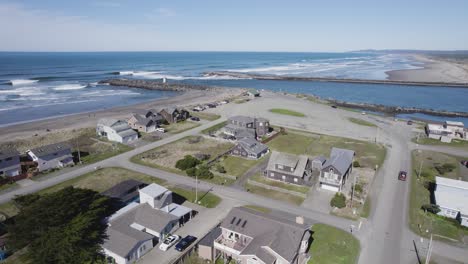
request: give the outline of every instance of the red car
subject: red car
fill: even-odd
[[[407,172],[403,171],[400,171],[398,177],[398,179],[402,181],[406,181],[407,176]]]

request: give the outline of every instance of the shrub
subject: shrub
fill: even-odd
[[[190,155],[186,155],[183,159],[177,161],[175,167],[179,169],[184,171],[190,168],[193,168],[197,166],[200,162],[199,160]]]
[[[336,193],[332,199],[331,198],[330,204],[332,207],[343,208],[346,206],[346,200],[345,196],[341,193]]]
[[[191,168],[190,168],[186,170],[187,175],[191,177],[194,177],[195,176],[197,172],[197,168],[195,167]]]
[[[209,167],[205,165],[202,165],[197,168],[196,175],[200,178],[210,179],[214,177],[213,173],[209,170]]]
[[[425,205],[421,205],[423,206],[420,208],[424,210],[432,213],[435,214],[439,213],[441,211],[438,205],[434,204],[423,204]]]
[[[362,193],[363,191],[363,186],[361,184],[357,184],[353,187],[355,188],[355,192],[358,193]]]
[[[216,169],[219,173],[224,173],[222,174],[226,173],[225,167],[220,164],[217,164]]]
[[[361,167],[360,163],[356,160],[356,161],[353,162],[353,167]]]
[[[442,165],[437,165],[433,167],[438,171],[439,174],[444,175],[446,173],[452,172],[456,167],[456,165],[450,163],[446,163]]]

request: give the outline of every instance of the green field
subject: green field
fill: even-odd
[[[273,199],[280,200],[298,205],[302,204],[304,200],[304,198],[294,195],[286,193],[275,191],[261,187],[246,183],[248,184],[245,185],[245,189],[249,192],[263,196]]]
[[[217,114],[210,113],[204,112],[197,112],[194,111],[190,112],[190,115],[202,119],[210,121],[213,121],[219,119],[221,116]]]
[[[425,232],[428,230],[432,231],[431,233],[436,234],[435,239],[440,239],[444,240],[445,236],[449,241],[453,239],[460,241],[464,236],[468,235],[468,229],[462,227],[454,221],[447,218],[429,213],[425,213],[421,208],[422,204],[430,204],[430,191],[424,187],[424,182],[433,182],[439,174],[435,168],[437,164],[452,163],[456,164],[461,158],[435,152],[427,151],[413,151],[412,156],[412,168],[413,168],[411,180],[410,204],[409,211],[409,225],[411,230],[417,234],[427,237],[429,233]],[[458,168],[453,171],[442,175],[445,177],[456,179],[461,176]],[[421,161],[423,161],[421,173],[421,177],[418,177]]]
[[[451,143],[448,143],[442,142],[439,140],[434,139],[425,137],[422,137],[418,139],[420,140],[416,139],[418,138],[414,138],[411,140],[415,143],[423,145],[438,145],[442,146],[459,147],[468,147],[468,141],[466,140],[453,139]]]
[[[305,114],[304,114],[300,112],[290,110],[286,109],[276,108],[274,108],[269,110],[270,112],[278,114],[286,115],[298,117],[305,117]]]
[[[267,179],[267,178],[263,176],[261,172],[259,172],[252,177],[251,180],[264,184],[284,189],[301,193],[307,194],[309,190],[309,187],[305,186],[298,185],[285,183],[278,181]]]
[[[313,240],[310,246],[309,251],[312,257],[308,262],[308,264],[350,264],[357,263],[360,252],[360,243],[354,236],[347,232],[324,224],[314,224],[311,229],[313,233],[312,236]]]
[[[348,118],[349,121],[356,124],[364,126],[373,127],[378,127],[373,123],[362,119],[356,118]]]
[[[303,154],[314,157],[320,155],[329,156],[332,147],[344,148],[356,151],[356,156],[355,160],[359,161],[360,165],[363,167],[375,168],[376,165],[380,166],[383,162],[386,154],[386,150],[383,146],[368,142],[345,138],[309,133],[295,130],[287,129],[285,135],[280,135],[271,141],[267,143],[271,150],[289,153],[298,155]]]
[[[215,132],[219,130],[225,126],[226,126],[227,122],[228,121],[225,121],[220,123],[205,129],[200,132],[203,134],[204,134],[208,135]]]
[[[267,155],[257,160],[247,159],[239,157],[229,156],[226,157],[220,161],[220,163],[225,169],[227,174],[234,176],[239,177],[243,176],[249,169],[255,166],[266,159],[268,159],[269,155]]]

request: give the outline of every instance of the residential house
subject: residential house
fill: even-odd
[[[145,111],[141,111],[140,113],[135,113],[127,120],[128,124],[131,128],[140,132],[149,133],[154,132],[159,125],[164,121],[164,118],[158,113],[154,111],[156,110],[149,110]]]
[[[333,147],[330,154],[330,158],[326,160],[322,167],[319,180],[321,188],[332,191],[337,192],[341,191],[347,179],[352,171],[352,165],[355,154],[355,152],[351,150],[337,148]]]
[[[180,109],[175,107],[171,107],[169,108],[165,108],[160,111],[159,112],[160,115],[165,119],[167,123],[176,123],[180,121],[183,121],[189,118],[191,116],[190,115],[188,111],[184,109]]]
[[[237,138],[238,139],[245,137],[251,137],[255,138],[264,136],[268,133],[270,129],[270,125],[268,120],[263,118],[255,118],[244,116],[235,116],[228,118],[228,122],[223,131],[226,134]]]
[[[139,190],[139,202],[132,202],[118,211],[108,219],[107,238],[102,246],[105,254],[118,264],[134,263],[136,261],[155,246],[159,240],[178,229],[182,224],[191,219],[192,213],[192,209],[173,203],[172,202],[172,192],[163,187],[153,183]]]
[[[455,219],[459,221],[461,225],[468,227],[468,182],[464,181],[451,179],[437,176],[436,179],[436,185],[434,193],[435,202],[439,207],[441,211],[438,213],[439,215]]]
[[[467,133],[468,135],[467,129],[464,128],[464,124],[462,122],[446,121],[442,124],[428,123],[425,128],[426,133],[429,138],[440,140],[444,142],[450,142],[454,138],[463,139],[467,139]]]
[[[230,154],[234,156],[240,156],[246,158],[256,159],[260,158],[268,153],[269,150],[267,145],[261,143],[252,138],[241,138],[234,147],[231,151]]]
[[[312,164],[311,166],[312,170],[317,171],[321,171],[326,161],[326,157],[322,156],[318,156],[312,160]]]
[[[242,264],[259,263],[271,264],[276,263],[306,264],[310,257],[308,253],[309,243],[311,236],[310,226],[305,225],[302,217],[297,217],[296,222],[254,210],[242,207],[236,207],[231,210],[221,224],[221,234],[214,241],[215,256],[218,256],[223,259],[231,259],[236,263]]]
[[[260,97],[260,92],[256,89],[250,89],[246,92],[247,94],[250,98]]]
[[[293,155],[291,154],[273,151],[271,155],[264,175],[269,179],[275,180],[302,185],[306,185],[310,183],[311,167],[310,158],[304,155]]]
[[[198,255],[201,259],[212,261],[210,260],[215,260],[217,256],[216,255],[215,253],[214,242],[221,234],[221,229],[220,227],[216,227],[210,231],[207,235],[200,240],[197,246],[198,248]]]
[[[74,165],[74,163],[70,145],[66,143],[62,142],[40,147],[33,149],[27,151],[27,155],[35,162],[38,164],[37,168],[39,172],[48,170],[56,168],[60,168],[68,166]]]
[[[12,177],[21,174],[21,167],[19,155],[21,154],[16,150],[9,148],[11,149],[0,149],[0,176]]]
[[[98,135],[106,138],[111,141],[122,143],[130,143],[138,139],[138,133],[131,128],[126,121],[122,120],[112,119],[99,119],[96,130]]]
[[[147,184],[136,180],[131,179],[120,182],[109,189],[103,192],[102,193],[102,194],[112,198],[120,200],[123,204],[128,204],[135,201],[139,198],[139,190],[147,186]]]

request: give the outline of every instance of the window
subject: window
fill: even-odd
[[[283,165],[278,164],[277,166],[279,170],[280,169],[283,170]]]
[[[7,159],[6,157],[6,161],[11,161],[12,159],[12,157],[8,157]]]
[[[286,176],[284,175],[282,175],[282,179],[285,180],[286,180]]]
[[[274,173],[272,171],[270,174],[271,177],[274,177]]]
[[[298,182],[298,179],[296,178],[294,178],[294,182]]]

